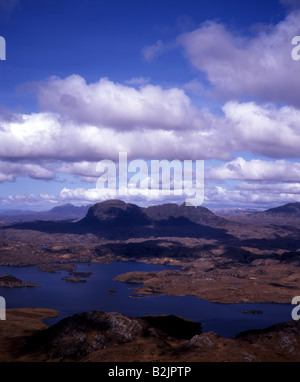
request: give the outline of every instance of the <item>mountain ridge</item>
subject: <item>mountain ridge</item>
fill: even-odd
[[[191,206],[179,205],[172,203],[168,203],[146,207],[140,207],[131,203],[126,203],[117,199],[113,199],[98,203],[97,203],[90,207],[85,217],[77,223],[84,224],[103,225],[107,226],[114,225],[119,226],[125,224],[132,226],[133,225],[139,225],[143,226],[152,225],[165,225],[169,223],[178,224],[180,225],[191,224],[215,226],[223,225],[228,222],[223,218],[216,215],[205,207],[200,206],[196,207]]]
[[[56,206],[49,210],[43,211],[29,211],[15,210],[0,211],[0,221],[15,223],[16,222],[28,222],[37,220],[44,221],[50,221],[73,220],[77,220],[81,218],[85,215],[87,211],[90,206],[75,206],[71,203],[67,203],[59,206]]]
[[[262,211],[251,213],[226,215],[227,219],[232,221],[249,224],[266,224],[284,226],[289,226],[300,227],[300,202],[295,202],[293,203],[288,203],[284,205],[272,208]]]

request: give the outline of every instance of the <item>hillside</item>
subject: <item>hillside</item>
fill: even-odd
[[[269,209],[265,211],[258,212],[252,213],[229,214],[225,217],[228,219],[237,222],[255,224],[267,224],[285,226],[289,226],[300,227],[300,202],[294,203],[289,203],[285,205]]]

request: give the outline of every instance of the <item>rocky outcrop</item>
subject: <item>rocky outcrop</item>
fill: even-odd
[[[221,337],[214,332],[207,332],[209,333],[204,333],[200,335],[196,335],[191,338],[186,345],[187,348],[191,349],[196,348],[205,351],[217,348],[217,344],[219,340]]]
[[[279,354],[284,354],[288,357],[296,361],[300,361],[300,323],[297,321],[291,321],[287,322],[274,325],[264,330],[257,330],[247,331],[242,333],[237,336],[237,338],[250,344],[255,346],[256,348],[266,352],[269,349],[273,349]]]
[[[159,340],[159,342],[171,337],[177,339],[184,337],[190,338],[197,333],[201,333],[201,324],[193,322],[174,316],[148,316],[141,318],[137,318],[129,317],[119,313],[114,312],[110,313],[106,312],[93,311],[91,312],[76,314],[69,318],[64,319],[46,330],[38,333],[29,339],[27,344],[23,350],[26,352],[38,351],[47,352],[50,358],[63,360],[68,359],[74,359],[78,360],[98,351],[98,355],[101,359],[101,352],[105,353],[108,348],[143,341]]]
[[[73,272],[77,267],[76,265],[72,264],[45,264],[38,266],[39,271],[43,272],[56,273],[62,271]]]
[[[209,332],[194,336],[193,338],[182,345],[182,349],[185,353],[185,360],[196,361],[245,362],[299,362],[300,358],[300,326],[298,322],[293,321],[278,324],[262,330],[252,330],[241,333],[234,338],[223,338],[213,332]]]
[[[0,287],[10,287],[8,288],[17,287],[36,287],[40,285],[33,283],[23,283],[23,281],[13,276],[9,275],[1,275],[0,278]]]

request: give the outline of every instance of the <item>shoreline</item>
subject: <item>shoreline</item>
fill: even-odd
[[[109,262],[100,261],[64,262],[56,262],[44,264],[10,265],[0,265],[0,278],[5,275],[1,275],[1,267],[36,267],[40,272],[59,273],[62,271],[68,272],[69,276],[66,276],[65,280],[76,283],[81,282],[88,282],[89,275],[83,275],[80,279],[80,271],[78,277],[68,277],[76,274],[77,264],[112,264],[115,262],[126,262],[131,261],[146,264],[174,266],[181,269],[168,270],[146,271],[131,271],[119,274],[112,280],[132,284],[134,292],[143,297],[164,294],[168,296],[194,296],[212,303],[229,304],[249,303],[254,304],[264,303],[291,304],[292,298],[300,293],[300,289],[297,287],[300,276],[286,284],[278,283],[278,278],[270,275],[268,281],[258,275],[254,276],[256,270],[240,267],[233,268],[225,272],[217,268],[209,270],[204,270],[200,266],[188,264],[181,265],[177,264],[169,264],[163,261],[146,261],[129,259],[122,259],[118,258]],[[39,286],[33,279],[31,282],[22,284],[21,282],[12,286],[28,287]],[[282,266],[277,266],[278,269],[275,273],[279,274],[279,271],[285,271],[286,275],[290,270]],[[267,267],[262,266],[261,269],[266,268],[266,272],[268,271]],[[135,284],[144,284],[141,286],[135,286]],[[283,279],[285,275],[281,273]],[[6,285],[0,285],[2,288]]]

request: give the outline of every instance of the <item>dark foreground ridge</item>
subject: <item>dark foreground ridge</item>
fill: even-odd
[[[23,348],[23,352],[39,352],[46,353],[50,359],[68,360],[69,359],[78,360],[83,359],[91,355],[102,358],[102,353],[105,354],[113,348],[117,355],[119,345],[121,350],[127,348],[121,345],[139,343],[146,344],[150,341],[158,346],[171,347],[167,340],[173,342],[177,340],[188,340],[194,336],[202,333],[202,328],[200,323],[194,322],[171,315],[161,316],[147,316],[140,318],[129,317],[119,313],[113,312],[111,313],[96,311],[82,313],[76,314],[71,317],[63,319],[56,324],[28,338],[27,343]]]
[[[129,362],[166,362],[179,361],[183,362],[224,361],[230,362],[239,361],[247,362],[258,361],[277,361],[300,362],[300,326],[298,322],[292,321],[275,325],[263,330],[253,330],[242,333],[235,338],[223,338],[213,332],[202,333],[201,324],[173,316],[147,316],[139,318],[135,318],[114,312],[91,311],[77,314],[62,320],[51,327],[45,328],[44,323],[39,330],[35,322],[34,333],[30,335],[18,345],[16,339],[9,339],[14,342],[13,360],[24,361],[52,361]],[[27,309],[23,314],[22,329],[28,333],[29,329],[25,327],[27,317],[32,316],[30,322],[33,322],[34,312]],[[10,342],[4,343],[5,357],[9,362],[9,353],[12,348]],[[17,313],[21,323],[22,310],[13,309],[8,311],[10,317]],[[9,337],[11,333],[7,330],[0,334],[0,344],[5,336]],[[13,325],[10,321],[10,331]]]

